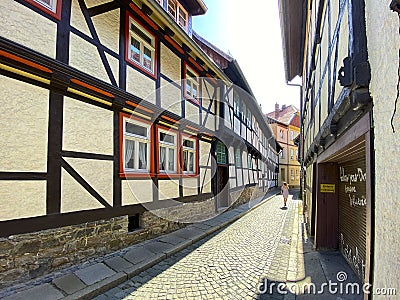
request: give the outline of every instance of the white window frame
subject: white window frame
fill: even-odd
[[[178,135],[175,133],[167,130],[159,129],[158,132],[158,144],[159,142],[158,151],[159,157],[158,166],[160,173],[177,173],[177,153]],[[161,167],[161,147],[167,148],[166,149],[166,154],[165,158],[167,167],[166,170],[162,170]],[[174,143],[170,143],[162,141],[160,137],[162,133],[167,134],[173,136],[174,138]],[[174,165],[173,170],[170,170],[169,167],[170,155],[170,151],[168,150],[173,150],[173,157]]]
[[[183,7],[177,0],[168,0],[167,7],[167,11],[169,14],[180,27],[186,32],[188,31],[188,27],[189,17],[188,12]],[[180,13],[184,13],[184,20],[185,24],[181,24],[180,19]]]
[[[129,29],[128,27],[129,32],[128,49],[127,57],[129,61],[150,73],[154,75],[155,73],[155,36],[148,31],[136,21],[133,17],[129,16]],[[136,39],[139,43],[139,61],[133,58],[132,53],[133,50],[131,49],[132,45],[132,38]],[[146,48],[151,51],[151,65],[150,69],[145,66],[144,59],[144,49]],[[150,39],[151,45],[142,37],[132,30],[132,25],[134,25],[142,34]]]
[[[196,174],[196,159],[197,145],[197,141],[196,139],[184,136],[182,136],[182,161],[183,163],[182,168],[182,172],[185,174]],[[185,152],[187,152],[188,153],[187,158],[188,156],[188,160],[187,169],[189,166],[189,153],[192,153],[193,155],[193,171],[189,170],[185,170],[185,162],[184,160],[185,156]],[[194,146],[193,148],[185,146],[184,143],[185,140],[192,141]]]
[[[56,13],[57,8],[57,4],[59,0],[49,0],[50,4],[47,4],[45,1],[41,0],[32,0],[47,9],[53,12],[54,13]]]
[[[150,124],[142,123],[141,122],[124,117],[123,120],[123,168],[124,172],[150,172],[150,149],[151,145],[150,132]],[[134,168],[128,168],[126,160],[126,140],[134,141]],[[147,129],[147,136],[142,136],[126,132],[126,124],[127,122]],[[139,143],[146,143],[146,168],[144,169],[135,168],[135,166],[139,166],[139,150]]]
[[[186,66],[185,75],[185,83],[184,81],[185,94],[188,98],[193,100],[197,103],[199,103],[200,91],[200,84],[198,75],[193,69],[188,66]],[[193,95],[194,86],[198,87],[197,88],[197,94]],[[190,72],[194,76],[188,76]],[[188,88],[189,85],[189,90]]]

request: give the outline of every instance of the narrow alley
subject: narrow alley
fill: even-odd
[[[321,284],[328,281],[339,282],[336,277],[338,273],[348,275],[347,281],[356,283],[357,279],[341,257],[337,252],[319,253],[313,250],[304,233],[302,219],[302,202],[291,195],[287,207],[283,207],[282,197],[278,195],[272,197],[250,211],[237,221],[164,260],[127,281],[97,297],[96,300],[109,299],[296,299],[296,294],[302,294],[297,299],[355,299],[362,299],[361,295],[345,295],[346,290],[337,298],[338,291],[320,290]],[[301,288],[304,284],[308,285],[310,295],[307,295],[307,289]],[[205,225],[198,224],[199,229]],[[129,261],[129,254],[125,256]],[[313,289],[309,287],[314,284]]]

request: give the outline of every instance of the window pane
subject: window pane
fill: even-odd
[[[126,124],[125,128],[126,132],[132,134],[144,137],[148,138],[147,137],[147,128],[145,127],[140,126],[135,124],[129,123],[131,122],[126,122]]]
[[[135,146],[135,142],[131,140],[125,140],[125,168],[135,169],[134,162],[134,155],[135,151],[134,146]]]
[[[184,151],[183,153],[184,159],[184,165],[183,170],[185,171],[189,170],[187,169],[188,163],[188,151]]]
[[[197,98],[198,92],[197,94],[197,89],[198,89],[196,84],[193,84],[192,94],[194,98]]]
[[[188,80],[186,80],[186,92],[188,95],[192,95],[191,86],[190,81]]]
[[[183,146],[186,147],[194,149],[194,141],[188,140],[184,140],[183,142]]]
[[[185,29],[186,29],[187,15],[185,11],[183,11],[180,7],[179,10],[179,25],[183,27]]]
[[[168,12],[172,15],[175,20],[176,18],[176,1],[174,0],[169,0],[168,3]]]
[[[147,144],[145,143],[141,143],[140,141],[139,146],[139,169],[147,169]]]
[[[168,170],[171,171],[175,171],[175,153],[174,149],[168,149],[169,153],[168,158]]]
[[[160,170],[166,170],[165,166],[166,162],[166,148],[164,147],[160,147]]]
[[[130,57],[131,59],[136,61],[140,63],[140,42],[136,39],[133,37],[131,38]]]
[[[143,65],[146,68],[150,70],[152,70],[152,51],[149,49],[145,47],[144,48]]]
[[[168,143],[173,144],[175,144],[175,137],[173,135],[167,134],[163,132],[160,132],[160,142]]]
[[[189,166],[189,170],[190,172],[194,172],[194,154],[193,152],[189,152],[189,162],[188,160]]]

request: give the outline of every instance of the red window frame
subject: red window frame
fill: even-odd
[[[38,2],[33,0],[25,0],[25,2],[26,2],[37,8],[58,20],[61,20],[61,12],[62,0],[55,0],[57,1],[56,8],[56,12],[54,12]]]
[[[200,75],[195,69],[191,67],[185,62],[184,65],[184,74],[183,83],[184,95],[185,99],[186,99],[197,105],[200,105],[201,103],[200,98],[201,100],[201,90],[200,79]],[[187,72],[188,68],[197,78],[198,88],[198,94],[197,98],[195,98],[187,93],[186,84]]]
[[[120,126],[119,130],[120,138],[120,174],[119,174],[121,178],[135,178],[152,177],[155,175],[154,170],[155,161],[154,160],[154,148],[153,150],[154,136],[153,123],[147,120],[139,118],[135,116],[125,113],[120,112]],[[125,158],[124,160],[125,155],[124,150],[124,122],[125,118],[132,119],[141,123],[148,125],[150,125],[149,130],[150,131],[149,136],[150,139],[149,144],[150,149],[149,153],[149,157],[148,159],[150,164],[149,167],[149,172],[145,172],[135,171],[133,172],[125,171],[124,164]]]
[[[125,52],[125,61],[130,65],[139,70],[143,72],[149,76],[154,79],[157,79],[157,74],[158,64],[157,60],[158,50],[158,39],[156,35],[152,32],[140,21],[127,11],[126,14],[126,22],[125,45],[126,43]],[[129,59],[130,36],[130,18],[134,20],[139,26],[140,24],[141,29],[145,30],[148,34],[152,36],[154,40],[154,62],[153,72],[152,72],[145,68],[141,65]]]
[[[155,160],[156,170],[157,176],[160,178],[176,178],[180,177],[180,149],[181,139],[180,135],[178,131],[169,127],[164,126],[156,124],[156,140],[155,138],[156,145],[156,156]],[[170,131],[177,135],[176,136],[177,140],[176,141],[176,158],[175,156],[176,162],[176,168],[175,172],[172,172],[160,171],[159,163],[160,161],[160,148],[159,133],[161,128],[161,130]]]
[[[181,135],[179,149],[180,156],[179,167],[182,177],[195,177],[199,176],[199,140],[196,136],[184,133],[181,133]],[[195,172],[193,173],[185,173],[183,169],[184,168],[183,143],[184,137],[191,139],[195,141],[196,150],[195,148],[194,168]]]

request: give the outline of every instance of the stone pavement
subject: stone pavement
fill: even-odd
[[[314,251],[305,234],[302,218],[302,206],[300,200],[289,199],[287,208],[282,207],[283,199],[272,191],[268,196],[224,213],[210,220],[195,224],[155,239],[141,243],[59,274],[54,274],[33,288],[9,295],[6,299],[89,299],[95,297],[96,300],[109,299],[307,299],[362,299],[353,296],[343,295],[316,295],[300,294],[301,288],[315,282],[315,285],[335,279],[337,272],[342,271],[349,275],[349,280],[356,280],[342,258],[337,252],[321,253]],[[282,286],[285,293],[280,292]]]

